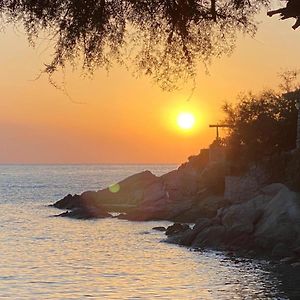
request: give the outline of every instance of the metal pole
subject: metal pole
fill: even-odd
[[[297,100],[298,115],[297,122],[297,134],[296,145],[297,149],[300,149],[300,100]]]

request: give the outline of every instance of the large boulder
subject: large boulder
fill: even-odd
[[[194,222],[200,218],[212,218],[216,215],[219,208],[224,207],[228,204],[222,195],[224,187],[224,177],[226,166],[224,163],[217,163],[205,164],[200,168],[195,168],[191,159],[190,162],[176,170],[164,175],[161,177],[165,186],[169,201],[168,203],[169,213],[168,219],[177,222]]]
[[[161,179],[163,180],[165,187],[168,192],[168,197],[174,201],[180,201],[184,198],[188,198],[197,194],[198,188],[198,177],[197,179],[198,173],[194,169],[186,168],[181,169],[172,171],[162,176]]]
[[[272,184],[261,189],[259,195],[245,202],[230,205],[219,209],[215,218],[200,218],[193,228],[181,233],[177,234],[176,238],[168,239],[168,241],[175,242],[182,245],[191,246],[195,248],[210,247],[210,248],[243,251],[243,253],[252,253],[272,256],[273,258],[280,259],[287,256],[295,256],[300,246],[300,201],[299,194],[291,191],[285,186],[281,184]]]
[[[192,247],[195,248],[201,248],[205,247],[212,248],[218,248],[218,249],[222,248],[223,242],[225,241],[226,235],[226,229],[224,226],[220,225],[213,225],[203,229],[203,230],[199,232],[192,243]]]
[[[191,246],[195,239],[198,234],[206,228],[212,225],[212,221],[210,219],[204,218],[199,218],[193,228],[185,227],[183,231],[181,227],[178,231],[175,223],[173,226],[169,226],[169,234],[167,234],[168,238],[167,238],[166,242],[171,243],[173,243],[186,246]]]
[[[145,171],[133,175],[127,178],[113,186],[107,188],[99,191],[94,195],[96,200],[102,203],[102,204],[107,210],[112,211],[122,211],[126,212],[139,206],[144,199],[145,192],[150,186],[155,185],[160,185],[160,179],[149,171]]]
[[[284,184],[280,183],[274,183],[267,185],[261,188],[261,193],[265,195],[273,197],[277,195],[281,190],[286,188],[286,186]]]
[[[273,197],[266,206],[262,217],[256,226],[255,237],[259,240],[267,240],[270,247],[271,247],[279,243],[283,243],[289,248],[298,246],[300,243],[300,201],[299,194],[291,191],[286,187],[284,187]]]
[[[263,207],[265,204],[265,202],[271,200],[266,196],[258,196],[245,203],[238,204],[234,204],[223,210],[221,216],[221,222],[228,230],[239,231],[246,233],[253,233],[255,229],[256,224],[261,217],[263,213]]]
[[[223,196],[214,195],[210,195],[208,194],[203,196],[202,195],[198,195],[190,199],[194,200],[193,201],[192,204],[189,209],[185,210],[182,210],[180,214],[176,217],[174,221],[181,222],[195,222],[200,218],[212,218],[216,216],[219,209],[227,206],[229,204]]]
[[[190,225],[178,223],[174,223],[174,224],[167,227],[165,234],[168,236],[176,235],[180,233],[182,233],[191,228],[188,226]]]
[[[189,225],[185,224],[178,223],[174,223],[173,225],[168,226],[168,227],[165,233],[168,237],[166,241],[168,243],[178,244],[180,245],[189,246],[193,239],[190,235],[194,235],[194,233],[191,229]]]
[[[260,190],[260,194],[246,202],[233,205],[223,210],[221,214],[221,223],[227,230],[227,237],[226,244],[240,248],[251,248],[259,252],[270,254],[274,257],[280,258],[291,253],[291,249],[299,245],[300,239],[300,202],[299,195],[291,191],[285,186],[281,184],[273,184],[265,187]]]
[[[133,175],[116,184],[104,189],[100,190],[96,192],[92,191],[83,192],[80,196],[76,195],[69,195],[61,200],[57,201],[54,205],[56,207],[66,209],[72,209],[76,207],[82,207],[86,201],[97,204],[100,203],[106,210],[111,211],[126,211],[136,207],[144,200],[144,193],[147,188],[152,185],[159,183],[160,179],[149,171],[145,171],[140,173]]]
[[[215,162],[211,163],[205,168],[203,170],[199,179],[199,182],[201,186],[207,188],[208,190],[212,194],[223,194],[225,189],[225,177],[227,170],[228,172],[228,167],[226,163],[222,161],[218,161],[220,162]]]

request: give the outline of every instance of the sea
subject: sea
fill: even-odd
[[[98,190],[143,170],[149,170],[158,176],[179,167],[175,165],[0,165],[0,299],[146,299],[190,299],[300,299],[300,287],[293,280],[299,277],[294,273],[289,277],[268,261],[229,257],[226,253],[213,251],[193,251],[187,248],[165,243],[164,233],[152,230],[153,226],[167,226],[172,223],[166,221],[144,222],[133,222],[115,219],[79,220],[56,217],[52,217],[60,210],[48,206],[68,194],[80,193],[87,190]]]

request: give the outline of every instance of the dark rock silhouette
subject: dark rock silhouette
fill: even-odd
[[[162,226],[156,226],[158,227],[153,227],[152,230],[160,231],[165,232],[166,230],[166,228]]]
[[[69,217],[73,218],[82,219],[101,218],[112,217],[100,203],[96,201],[93,201],[93,199],[88,197],[83,197],[75,194],[74,196],[68,194],[67,196],[53,204],[54,207],[61,209],[66,209],[71,210],[58,215],[57,216],[65,217]]]
[[[106,218],[111,217],[113,216],[105,211],[102,211],[98,209],[90,208],[76,208],[76,209],[59,214],[58,217],[68,217],[78,219],[87,219],[102,218]]]
[[[84,192],[80,195],[68,195],[62,199],[53,204],[53,206],[62,209],[69,209],[84,208],[92,206],[95,207],[100,207],[106,211],[125,212],[129,212],[137,208],[143,199],[144,190],[146,190],[148,186],[158,183],[158,178],[149,171],[144,172],[140,173],[129,177],[119,183],[119,190],[116,192],[112,191],[108,188],[96,192],[94,191],[88,191]]]
[[[170,172],[159,177],[154,175],[149,171],[144,171],[129,177],[110,187],[97,191],[88,191],[84,192],[80,195],[68,195],[54,204],[57,208],[73,210],[77,208],[101,207],[104,211],[123,213],[116,218],[134,221],[161,220],[168,220],[180,222],[194,222],[201,217],[214,217],[218,209],[229,204],[223,197],[225,171],[226,167],[223,163],[208,163],[208,151],[201,151],[199,155],[190,157],[188,162],[183,164],[176,170]]]
[[[58,201],[51,206],[53,206],[60,209],[72,209],[80,207],[81,205],[82,200],[80,196],[76,194],[74,195],[69,194],[62,199]]]
[[[191,228],[186,224],[185,224],[176,223],[172,225],[167,228],[165,234],[168,236],[170,236],[178,234],[185,232]]]
[[[221,174],[220,180],[224,180],[223,172],[220,172],[220,168],[210,167],[214,172],[205,171],[208,162],[205,154],[201,154],[196,157],[191,157],[190,161],[179,168],[160,177],[154,175],[149,171],[145,171],[131,176],[111,187],[97,191],[89,191],[85,192],[80,195],[68,195],[54,204],[57,208],[73,210],[79,208],[99,207],[103,210],[110,212],[117,212],[122,213],[116,218],[134,221],[161,220],[168,220],[188,222],[194,221],[201,216],[213,217],[216,213],[218,208],[223,207],[226,203],[222,196],[213,196],[217,174]],[[211,176],[213,184],[208,183]]]

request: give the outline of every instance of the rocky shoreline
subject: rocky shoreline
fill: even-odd
[[[234,201],[226,199],[221,187],[224,180],[225,166],[221,163],[205,165],[203,158],[199,155],[175,170],[162,176],[158,177],[147,171],[130,176],[117,184],[117,188],[111,187],[97,191],[88,191],[78,195],[69,195],[56,202],[53,206],[67,211],[57,216],[85,219],[114,217],[110,212],[119,212],[116,218],[134,221],[169,220],[177,223],[166,230],[167,237],[165,241],[197,249],[214,249],[254,257],[266,257],[289,264],[300,269],[300,196],[281,183],[275,183],[266,185],[257,190],[256,194],[241,201]],[[193,227],[181,223],[195,223]]]

